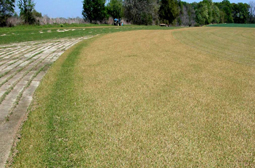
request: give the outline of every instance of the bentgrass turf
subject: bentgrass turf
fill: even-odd
[[[214,28],[191,28],[193,29],[167,30],[133,31],[104,35],[77,45],[64,54],[50,69],[37,90],[34,101],[28,119],[23,127],[21,141],[17,148],[19,153],[14,159],[13,167],[157,167],[255,167],[255,113],[255,67],[238,57],[245,59],[255,56],[253,51],[254,45],[249,48],[239,44],[239,38],[244,44],[255,41],[249,37],[255,32],[250,30],[244,37],[242,29],[233,29],[227,34],[224,29]],[[201,45],[194,46],[194,41],[198,40],[202,43],[207,42],[201,40],[200,31],[205,39],[212,40],[212,42]],[[233,52],[239,50],[248,50],[249,55],[238,55],[232,58]],[[217,34],[221,34],[221,38],[226,40],[220,41]],[[215,49],[209,52],[206,48],[211,47]],[[222,47],[228,41],[227,47]]]

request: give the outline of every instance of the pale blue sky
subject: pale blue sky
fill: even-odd
[[[34,0],[35,4],[36,2],[35,9],[39,12],[40,12],[44,15],[48,15],[48,16],[53,18],[58,17],[62,17],[66,18],[71,17],[82,17],[82,0]],[[236,3],[240,2],[244,3],[248,3],[252,0],[230,0],[231,3]],[[186,0],[187,3],[188,2],[198,2],[201,0]],[[213,2],[220,2],[223,0],[213,0]],[[18,11],[17,8],[16,11]]]

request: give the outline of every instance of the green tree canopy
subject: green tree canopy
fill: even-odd
[[[208,23],[209,19],[208,10],[207,4],[202,2],[199,2],[196,8],[196,22],[201,25],[209,24]]]
[[[175,20],[179,13],[178,4],[177,0],[161,0],[161,2],[159,10],[159,16],[161,20],[161,21],[165,22],[166,20],[170,25]]]
[[[215,5],[213,3],[212,10],[212,23],[220,23],[220,12],[219,8]]]
[[[15,6],[15,0],[0,0],[0,26],[3,27],[1,26],[6,26],[7,24],[7,19],[13,15]]]
[[[34,9],[32,12],[33,16],[41,18],[42,17],[42,13],[39,12]]]
[[[204,0],[200,2],[199,2],[196,7],[196,22],[200,24],[201,25],[213,23],[219,23],[220,19],[220,12],[219,8],[215,5],[214,4],[211,0]]]
[[[123,7],[122,0],[110,0],[110,1],[107,5],[107,13],[114,18],[121,18],[123,15]]]
[[[222,10],[224,11],[225,15],[225,20],[223,20],[227,23],[233,23],[234,21],[232,15],[232,5],[229,0],[223,0],[222,3]]]
[[[125,18],[135,24],[141,24],[148,25],[152,24],[154,18],[155,19],[156,19],[158,14],[158,8],[157,10],[158,5],[157,0],[124,0],[124,12]]]
[[[34,8],[35,4],[33,0],[19,0],[18,2],[18,6],[20,10],[20,15],[24,20],[25,24],[34,24],[35,22],[36,21],[34,16],[33,13]]]
[[[249,5],[245,3],[240,3],[236,4],[232,4],[233,16],[234,22],[237,23],[246,23],[248,21],[249,15]]]
[[[83,9],[82,14],[84,18],[84,20],[89,20],[91,24],[92,21],[102,21],[105,17],[106,15],[105,0],[84,0],[83,3]]]

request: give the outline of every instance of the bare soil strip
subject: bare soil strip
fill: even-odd
[[[41,80],[52,63],[57,60],[60,55],[66,50],[75,44],[90,37],[81,37],[83,38],[69,39],[65,39],[50,41],[43,41],[35,43],[30,42],[0,46],[0,167],[4,167],[6,161],[8,157],[13,141],[16,132],[19,127],[32,100],[32,96],[37,87],[38,87]]]

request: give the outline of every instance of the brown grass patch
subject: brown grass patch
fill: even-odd
[[[93,167],[223,167],[254,167],[255,150],[255,120],[254,116],[255,106],[254,102],[255,88],[255,68],[241,59],[228,59],[233,52],[230,42],[235,46],[235,51],[250,49],[247,55],[254,58],[252,46],[248,48],[244,45],[235,45],[234,35],[228,40],[229,34],[225,34],[225,29],[217,28],[195,28],[177,31],[140,31],[110,34],[92,42],[89,46],[82,49],[76,62],[72,78],[73,87],[65,89],[74,93],[67,97],[62,98],[68,101],[57,108],[66,107],[56,117],[56,121],[66,117],[66,121],[70,123],[67,128],[57,127],[64,131],[56,137],[67,141],[63,143],[55,143],[52,150],[58,161],[62,166]],[[195,45],[197,38],[194,34],[200,34],[207,34],[211,42],[208,42],[201,37],[201,45]],[[232,33],[239,36],[243,29],[235,29]],[[68,154],[63,161],[62,145]],[[251,40],[248,34],[241,40],[246,44],[245,38]],[[226,39],[221,41],[215,31]],[[214,48],[215,52],[206,51],[208,47]],[[228,47],[222,47],[227,41]],[[190,46],[189,41],[195,42]],[[179,39],[185,35],[185,39]]]
[[[95,135],[86,151],[91,160],[97,160],[98,166],[113,163],[118,166],[122,165],[143,167],[152,166],[193,166],[204,165],[204,167],[254,165],[254,142],[255,137],[254,130],[255,126],[254,119],[255,72],[253,67],[237,63],[220,58],[224,53],[228,56],[244,50],[248,57],[253,57],[251,38],[241,39],[246,45],[235,45],[239,39],[235,39],[234,35],[243,35],[241,29],[227,34],[225,30],[215,28],[205,29],[190,29],[177,31],[184,34],[190,31],[198,34],[203,33],[200,38],[205,40],[195,48],[182,44],[172,36],[172,31],[149,31],[129,32],[120,34],[108,35],[93,43],[90,48],[84,49],[77,67],[82,81],[77,88],[83,88],[79,95],[80,101],[84,103],[84,96],[94,100],[89,110],[84,105],[84,117],[92,117],[91,125],[85,122],[83,128],[91,130]],[[203,52],[212,48],[220,54],[215,57],[214,52]],[[216,32],[220,34],[223,41],[219,40]],[[185,37],[193,39],[193,33]],[[241,57],[237,60],[246,63]],[[209,34],[209,39],[202,35]],[[214,41],[208,44],[206,40]]]

